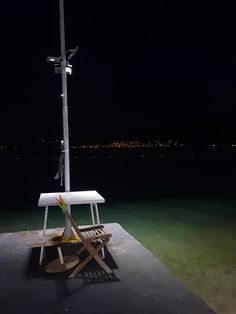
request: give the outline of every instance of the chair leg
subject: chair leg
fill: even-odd
[[[85,246],[82,247],[74,254],[78,256],[86,249]]]
[[[90,255],[81,263],[79,264],[69,276],[69,278],[74,278],[88,263],[89,262],[94,258],[103,269],[108,273],[112,273],[112,271],[105,263],[99,255],[99,252],[109,240],[110,239],[106,239],[95,249],[92,245],[92,244],[88,246],[86,245],[83,247],[85,248],[89,251]],[[83,249],[82,247],[81,251]]]
[[[80,263],[78,267],[76,267],[76,269],[67,277],[70,278],[74,278],[87,264],[92,258],[90,255],[81,263]]]
[[[90,253],[92,256],[100,265],[107,273],[112,273],[111,269],[106,265],[102,259],[99,254],[98,254],[101,249],[104,249],[104,247],[109,240],[108,238],[104,240],[100,244],[96,249],[92,246],[92,247],[87,248]]]
[[[97,255],[93,257],[96,259],[96,260],[104,270],[108,273],[112,273],[112,271],[104,262],[99,256],[100,255]]]

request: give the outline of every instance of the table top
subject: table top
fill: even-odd
[[[69,205],[82,204],[100,203],[104,203],[105,199],[96,191],[76,191],[72,192],[63,192],[45,193],[41,193],[39,198],[38,205],[39,207],[44,206],[56,206],[58,205],[56,199],[60,196],[64,199],[65,203]]]

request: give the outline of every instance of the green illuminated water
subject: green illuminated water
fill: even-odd
[[[106,203],[100,205],[100,214],[102,222],[118,222],[129,232],[133,235],[168,267],[177,277],[206,301],[217,313],[232,314],[236,312],[236,303],[235,299],[236,291],[236,202],[235,189],[236,169],[232,161],[222,160],[206,161],[148,160],[144,158],[128,159],[103,159],[73,160],[71,166],[72,190],[96,190],[105,197]],[[5,162],[0,164],[2,176],[0,232],[11,232],[20,230],[41,229],[43,221],[43,210],[36,206],[40,192],[50,192],[61,191],[57,181],[53,180],[56,170],[55,161],[39,160],[29,162],[17,160],[11,163]],[[85,206],[75,207],[71,210],[80,224],[90,224],[90,216],[89,209]],[[50,208],[49,217],[49,227],[63,226],[64,218],[58,208]]]

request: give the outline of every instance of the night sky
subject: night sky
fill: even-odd
[[[68,77],[68,99],[70,130],[70,141],[75,142],[93,142],[120,139],[132,139],[158,137],[163,136],[192,141],[219,141],[236,140],[236,5],[234,1],[209,2],[205,1],[144,1],[140,2],[118,1],[79,1],[65,0],[66,49],[71,49],[79,45],[79,53],[72,59],[73,75]],[[53,66],[45,61],[48,56],[60,56],[59,0],[26,1],[5,1],[1,6],[0,16],[1,54],[1,71],[0,142],[32,142],[43,138],[50,139],[62,137],[61,94],[61,76],[54,74]]]

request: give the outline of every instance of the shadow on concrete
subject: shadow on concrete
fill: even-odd
[[[40,248],[31,248],[31,254],[29,254],[29,259],[25,269],[25,278],[28,279],[39,278],[43,278],[56,281],[67,280],[69,275],[73,270],[75,268],[62,272],[54,273],[49,273],[45,272],[45,268],[48,263],[54,259],[58,258],[57,251],[55,247],[45,247],[45,257],[42,266],[39,266],[39,260]],[[81,272],[77,274],[76,278],[81,278],[85,285],[91,284],[108,282],[113,281],[119,281],[119,279],[115,276],[114,272],[111,274],[107,274],[98,264],[95,260],[91,260]],[[77,244],[78,245],[62,244],[62,251],[64,256],[69,255],[74,255],[77,250],[82,246]],[[104,249],[105,253],[105,257],[104,261],[112,270],[119,269],[114,259],[106,247]],[[80,262],[84,260],[88,254],[85,250],[79,257],[80,258]]]

